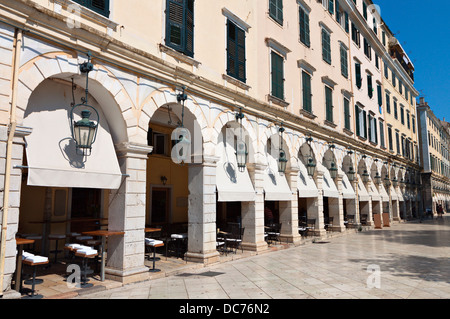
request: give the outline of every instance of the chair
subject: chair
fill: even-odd
[[[328,223],[325,224],[325,229],[328,231],[332,231],[333,229],[333,223],[334,217],[329,217],[328,219]]]
[[[315,228],[316,220],[314,219],[307,219],[306,232],[306,236],[310,236],[310,234],[311,232],[314,237],[315,233]]]
[[[307,227],[306,221],[299,221],[298,229],[299,233],[302,237],[306,235]]]
[[[146,247],[154,248],[153,249],[153,259],[152,257],[153,263],[153,268],[148,270],[151,272],[158,272],[161,270],[155,268],[156,254],[156,248],[164,246],[164,242],[162,240],[158,240],[150,238],[145,238],[145,243]],[[148,256],[148,260],[150,260],[149,258]]]
[[[362,225],[367,225],[367,220],[368,216],[367,214],[363,214],[361,215],[361,219],[360,221]]]
[[[280,242],[280,238],[281,224],[277,224],[279,223],[276,224],[275,223],[267,233],[268,237],[267,239],[269,244],[270,244],[276,241]]]
[[[58,241],[60,240],[64,240],[66,237],[66,235],[62,234],[50,234],[48,237],[49,240],[55,240],[55,250],[50,251],[50,253],[54,253],[54,263],[57,263],[57,257],[58,253],[62,252],[62,250],[59,250],[58,247]]]
[[[349,228],[354,228],[356,226],[355,221],[355,216],[353,215],[347,215],[346,219],[345,223],[344,221],[346,227]]]
[[[245,228],[241,228],[237,225],[232,225],[231,229],[231,233],[229,237],[230,238],[226,238],[226,244],[228,248],[234,249],[235,254],[240,247],[243,253],[242,245],[242,241]]]

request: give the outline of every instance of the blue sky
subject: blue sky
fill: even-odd
[[[431,1],[415,0],[374,0],[373,2],[380,6],[382,18],[400,42],[415,66],[415,87],[428,103],[437,117],[450,122],[450,42],[450,36],[448,32],[448,12],[450,12],[450,1],[444,0]]]

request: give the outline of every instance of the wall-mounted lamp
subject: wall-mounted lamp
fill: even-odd
[[[161,176],[160,178],[163,185],[166,185],[167,179],[167,177],[165,176]]]

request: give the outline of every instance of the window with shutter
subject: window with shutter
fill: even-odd
[[[380,120],[379,123],[380,139],[380,146],[383,148],[385,148],[385,143],[384,126],[384,122]]]
[[[194,46],[194,0],[166,0],[166,40],[165,38],[166,45],[193,58]]]
[[[351,130],[351,120],[350,107],[350,103],[348,99],[346,98],[344,98],[344,126],[347,130]]]
[[[391,113],[390,102],[390,96],[387,92],[386,95],[386,109],[387,113],[391,114],[389,113]]]
[[[366,138],[367,138],[367,113],[364,109],[362,112],[363,124],[363,137]]]
[[[330,35],[328,31],[323,28],[322,29],[322,50],[323,60],[328,63],[331,64],[331,48]]]
[[[283,23],[283,0],[270,0],[269,3],[269,13],[270,17],[271,17],[280,24],[282,25]]]
[[[106,17],[109,17],[110,13],[110,1],[108,0],[74,0],[74,2],[78,3],[102,15]]]
[[[243,82],[246,82],[246,78],[245,37],[245,31],[240,28],[235,24],[229,20],[227,20],[227,74]]]
[[[299,11],[300,29],[300,38],[301,42],[305,44],[306,46],[310,47],[310,32],[309,19],[309,15],[304,9],[300,7]]]
[[[334,14],[334,0],[329,0],[328,6],[328,10],[330,14]]]
[[[382,98],[382,88],[380,84],[377,84],[377,89],[378,101],[378,105],[381,106],[383,105]]]
[[[357,136],[361,136],[361,132],[360,125],[361,125],[360,120],[360,115],[361,111],[359,107],[356,104],[355,107],[355,124],[356,134]]]
[[[348,53],[346,48],[341,45],[340,49],[341,57],[341,74],[346,78],[348,78]]]
[[[356,83],[356,87],[357,85],[358,89],[360,89],[362,85],[361,68],[361,64],[357,62],[355,64]]]
[[[349,14],[346,12],[344,12],[345,26],[345,30],[348,34],[349,32]]]
[[[326,120],[331,123],[333,123],[333,109],[332,94],[332,90],[330,87],[326,86],[325,87],[326,106]]]
[[[271,73],[272,81],[272,96],[276,97],[280,99],[284,100],[284,82],[283,57],[272,51],[271,54],[271,61],[272,75]]]
[[[372,81],[372,77],[369,73],[367,76],[367,80],[368,84],[367,85],[368,91],[368,95],[371,99],[373,96],[373,90]]]
[[[308,112],[312,113],[312,101],[311,80],[311,76],[307,73],[304,71],[302,71],[302,78],[303,98],[303,109]]]
[[[393,142],[392,129],[389,125],[388,130],[388,136],[389,150],[392,151],[393,151]]]

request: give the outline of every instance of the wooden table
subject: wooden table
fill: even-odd
[[[157,232],[161,231],[161,228],[158,228],[146,227],[145,230],[146,233],[153,232]]]
[[[21,290],[22,286],[22,277],[21,279],[22,269],[23,245],[29,244],[33,244],[35,241],[31,239],[21,238],[16,238],[16,243],[18,247],[17,261],[16,266],[15,290],[19,292]]]
[[[83,235],[96,236],[102,237],[101,238],[100,252],[101,254],[101,281],[105,281],[105,256],[104,249],[106,245],[106,238],[110,236],[114,236],[123,235],[125,234],[125,232],[117,231],[99,230],[95,230],[97,231],[92,231],[82,232]]]

